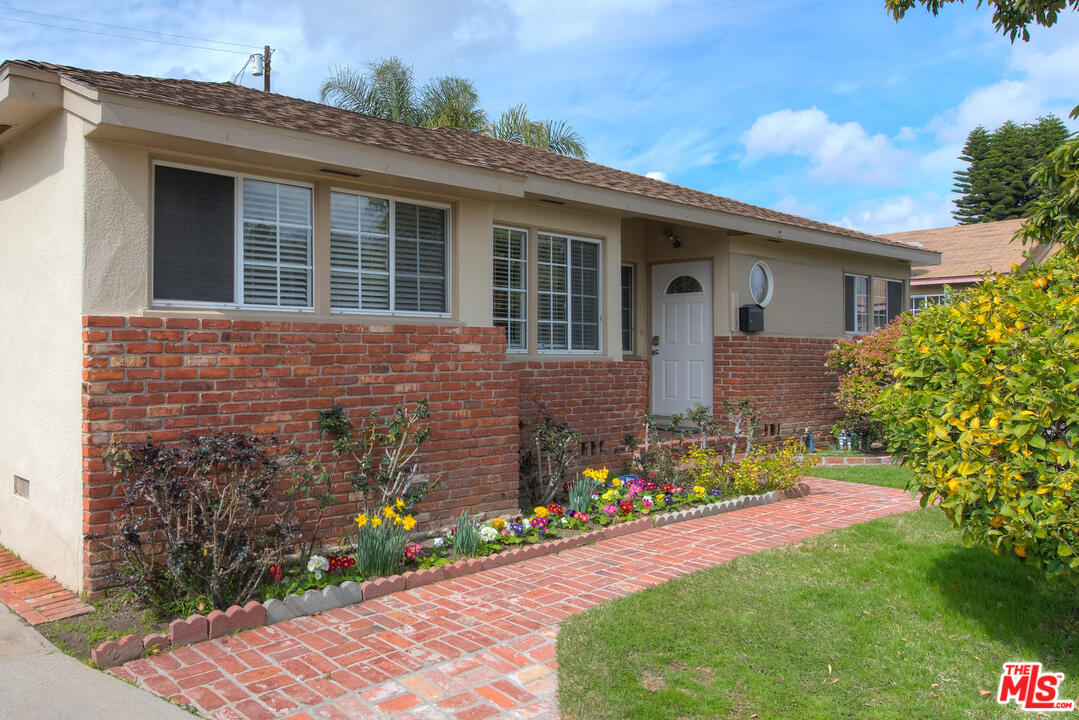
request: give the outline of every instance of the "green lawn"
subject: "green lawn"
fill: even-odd
[[[871,484],[902,489],[906,489],[907,483],[910,478],[910,472],[905,466],[893,465],[876,466],[838,466],[826,467],[820,466],[812,468],[808,474],[812,476],[866,484]]]
[[[1016,561],[997,557],[984,548],[965,549],[939,510],[923,510],[855,526],[705,570],[595,608],[565,621],[558,640],[559,694],[564,718],[586,720],[618,719],[779,718],[813,719],[1002,718],[1030,717],[1011,705],[1003,709],[993,698],[1004,661],[1040,660],[1049,671],[1066,673],[1062,689],[1068,698],[1079,694],[1079,593],[1072,587],[1047,587]]]

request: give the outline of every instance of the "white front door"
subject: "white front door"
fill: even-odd
[[[712,365],[713,344],[712,329],[712,269],[710,260],[653,265],[652,272],[653,312],[652,328],[654,335],[652,349],[652,413],[662,417],[684,412],[697,403],[711,406],[713,390]]]

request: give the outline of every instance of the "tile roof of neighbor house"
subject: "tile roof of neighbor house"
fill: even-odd
[[[987,271],[1006,271],[1011,263],[1022,264],[1024,260],[1024,246],[1017,240],[1012,239],[1023,223],[1022,218],[1000,221],[887,234],[883,236],[891,240],[911,244],[916,243],[926,249],[941,252],[941,265],[935,266],[913,267],[911,281],[945,280],[953,278],[972,277]]]
[[[894,246],[911,247],[907,244],[784,213],[516,143],[447,128],[431,130],[388,121],[318,103],[262,91],[235,84],[147,77],[83,69],[37,61],[14,60],[3,63],[49,72],[105,92],[381,147],[424,157],[493,170],[529,174],[579,183],[800,228]]]

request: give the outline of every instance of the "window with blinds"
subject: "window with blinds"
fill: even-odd
[[[331,193],[331,308],[340,311],[447,313],[447,291],[448,209],[438,207],[336,191]]]
[[[309,309],[312,305],[312,190],[306,187],[157,164],[154,169],[153,299],[162,303],[224,304],[263,307]]]
[[[493,230],[493,326],[505,329],[508,349],[522,351],[527,349],[526,277],[527,263],[527,231],[496,226]]]
[[[599,269],[600,247],[598,242],[541,233],[537,238],[538,309],[537,328],[539,350],[599,351]]]
[[[242,208],[243,276],[243,305],[293,307],[311,307],[310,293],[312,268],[311,251],[312,228],[311,215],[311,189],[258,180],[244,179]]]
[[[851,333],[864,333],[869,331],[869,277],[849,274],[844,276],[844,297],[845,331]]]

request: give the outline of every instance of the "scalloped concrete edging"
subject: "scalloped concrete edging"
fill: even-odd
[[[131,634],[118,641],[107,641],[91,651],[92,660],[101,668],[113,667],[141,657],[144,651],[159,650],[190,644],[240,631],[319,613],[393,593],[561,551],[602,540],[620,537],[652,528],[803,496],[810,494],[810,486],[803,482],[789,489],[758,495],[743,496],[729,500],[641,518],[573,536],[547,542],[526,545],[481,558],[470,558],[445,565],[362,582],[347,581],[337,586],[309,590],[303,595],[290,595],[283,599],[271,599],[264,602],[250,601],[244,607],[234,606],[223,612],[215,610],[207,616],[195,615],[170,622],[168,634],[153,634],[140,638]]]

